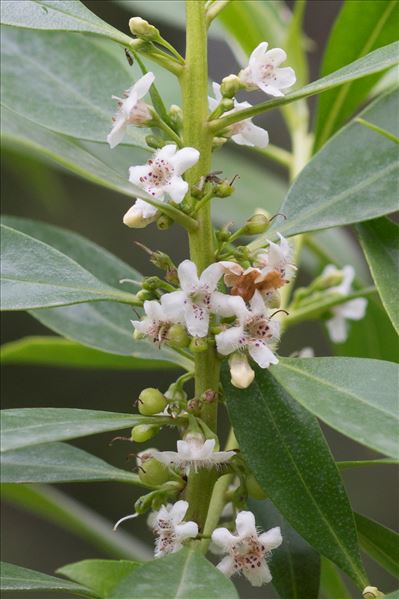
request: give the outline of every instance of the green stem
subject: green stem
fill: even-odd
[[[184,146],[194,147],[200,151],[199,161],[187,174],[187,180],[190,186],[196,184],[201,176],[207,175],[211,169],[212,136],[208,128],[208,101],[207,32],[205,10],[205,2],[201,0],[186,0],[186,62],[180,79],[182,88],[183,106],[183,132]],[[210,206],[208,202],[197,213],[198,228],[189,233],[190,256],[200,273],[214,261],[214,240]],[[197,521],[201,532],[205,523],[209,503],[216,475],[205,470],[197,473],[191,473],[188,480],[186,496],[190,506],[186,518]],[[195,396],[201,396],[208,388],[218,392],[219,382],[219,361],[214,347],[210,347],[205,351],[195,355]],[[200,417],[215,432],[217,425],[217,402],[204,405]]]
[[[229,4],[231,0],[215,0],[217,1],[213,2],[206,12],[206,22],[208,27],[221,11]]]
[[[189,231],[194,231],[197,229],[198,225],[197,221],[192,218],[181,210],[167,203],[159,201],[153,198],[147,198],[146,196],[145,201],[150,204],[156,208],[161,212],[165,214],[171,218]]]

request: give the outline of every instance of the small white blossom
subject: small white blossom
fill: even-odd
[[[196,265],[191,260],[185,260],[178,266],[178,274],[181,290],[163,295],[161,300],[166,312],[172,320],[181,319],[185,322],[190,335],[198,337],[205,337],[208,332],[210,312],[224,316],[233,316],[235,312],[237,299],[216,290],[218,282],[224,271],[223,265],[219,263],[212,264],[205,269],[199,278]]]
[[[359,320],[363,318],[365,314],[367,306],[367,300],[364,298],[356,298],[345,303],[336,305],[330,309],[334,316],[331,319],[327,320],[326,324],[331,340],[335,343],[342,343],[347,339],[348,333],[347,319],[352,320]],[[343,278],[342,282],[338,285],[329,289],[330,292],[342,295],[349,295],[352,291],[352,284],[355,274],[353,267],[348,265],[342,268]],[[336,271],[336,267],[328,264],[325,268],[321,276],[328,276]]]
[[[188,433],[184,440],[177,440],[177,452],[170,451],[156,452],[153,456],[160,462],[168,466],[174,467],[188,474],[192,469],[195,472],[200,469],[211,469],[227,462],[235,455],[235,451],[224,451],[218,452],[214,451],[215,445],[215,439],[204,439],[200,433]]]
[[[266,560],[272,550],[280,546],[282,542],[280,527],[275,527],[264,533],[258,534],[255,523],[255,518],[251,511],[243,511],[238,513],[236,520],[237,535],[233,535],[227,528],[216,528],[212,535],[212,541],[224,550],[227,554],[216,567],[229,578],[235,573],[243,573],[253,586],[260,586],[271,581],[272,577]]]
[[[248,362],[247,355],[240,353],[233,353],[229,359],[230,372],[232,385],[240,389],[245,389],[254,381],[255,373],[251,367]]]
[[[296,81],[295,71],[290,67],[280,68],[278,66],[287,59],[287,55],[285,51],[279,48],[274,48],[268,51],[268,42],[261,42],[253,51],[250,57],[248,66],[240,72],[239,76],[242,82],[246,85],[248,89],[254,89],[259,88],[265,93],[270,95],[279,97],[284,96],[283,91],[292,86]]]
[[[137,199],[135,203],[125,214],[123,218],[123,223],[127,226],[131,228],[143,228],[155,220],[156,220],[159,214],[159,211],[151,205],[141,199]]]
[[[229,328],[215,336],[218,351],[223,355],[228,355],[238,350],[242,350],[247,349],[250,355],[261,368],[266,368],[273,364],[278,364],[278,359],[274,354],[270,346],[274,342],[278,340],[279,326],[279,322],[270,320],[267,308],[259,291],[256,290],[250,302],[251,311],[247,308],[242,298],[236,298],[241,301],[237,302],[238,309],[236,313],[238,320],[238,324]]]
[[[140,320],[132,320],[131,322],[135,329],[139,333],[148,337],[155,343],[160,344],[166,340],[168,331],[171,325],[180,322],[175,319],[173,320],[167,315],[163,306],[157,300],[146,300],[144,304],[145,317]]]
[[[186,513],[189,505],[187,501],[181,500],[172,505],[170,504],[161,507],[159,511],[152,515],[151,520],[151,526],[156,536],[154,557],[158,558],[170,553],[174,553],[180,550],[184,541],[190,538],[195,538],[198,534],[198,526],[194,521],[183,522]]]
[[[280,241],[276,243],[268,240],[269,245],[266,251],[263,251],[257,254],[255,262],[260,269],[264,278],[275,272],[279,273],[283,283],[287,283],[295,275],[296,267],[292,264],[293,254],[293,250],[291,245],[288,240],[283,237],[280,233],[277,233]]]
[[[243,121],[233,124],[228,128],[229,134],[234,142],[240,145],[248,145],[246,146],[265,148],[269,142],[269,136],[266,130],[253,124],[251,119],[244,119]],[[213,89],[215,98],[208,97],[209,108],[211,111],[215,110],[221,101],[222,97],[219,84],[213,82]],[[234,108],[223,115],[227,115],[238,112],[243,109],[253,107],[249,102],[237,102],[234,98]]]
[[[125,94],[126,98],[122,99],[113,95],[113,99],[118,100],[119,106],[118,110],[114,118],[114,124],[111,131],[107,137],[107,141],[112,149],[122,142],[124,135],[129,124],[139,125],[143,125],[151,119],[151,113],[146,103],[140,99],[146,95],[155,79],[153,72],[148,72],[137,81]]]

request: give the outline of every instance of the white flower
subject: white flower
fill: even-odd
[[[236,521],[237,536],[233,534],[225,528],[215,529],[212,535],[212,541],[228,553],[216,567],[229,578],[235,573],[243,573],[253,586],[260,586],[271,581],[272,577],[266,560],[270,551],[280,546],[282,539],[280,528],[276,527],[264,533],[258,534],[255,523],[255,518],[251,511],[243,511],[238,513]]]
[[[155,343],[160,344],[166,340],[168,331],[171,325],[180,321],[177,320],[172,320],[166,313],[163,306],[157,300],[146,300],[143,305],[146,316],[139,320],[132,320],[131,322],[136,331],[150,338]]]
[[[266,251],[258,253],[256,257],[256,265],[261,268],[262,276],[265,278],[275,272],[279,273],[282,284],[287,283],[293,276],[297,268],[292,264],[293,254],[293,250],[288,240],[283,237],[279,232],[277,234],[280,240],[277,244],[268,240],[269,245]]]
[[[174,553],[180,550],[184,541],[189,538],[195,538],[198,534],[198,526],[194,521],[182,522],[189,506],[188,501],[180,500],[173,505],[169,504],[160,508],[160,510],[153,515],[151,525],[157,537],[155,543],[155,550],[154,557],[158,558],[170,553]]]
[[[178,266],[178,274],[181,290],[163,295],[161,300],[166,312],[172,320],[181,318],[185,322],[190,335],[198,337],[204,337],[208,334],[209,318],[210,312],[225,316],[234,316],[237,304],[237,299],[216,290],[217,284],[223,273],[223,266],[220,262],[212,264],[205,269],[199,278],[196,265],[191,260],[185,260]]]
[[[123,140],[128,124],[142,125],[151,119],[151,114],[147,104],[140,99],[146,95],[155,79],[153,72],[148,72],[135,83],[125,94],[125,99],[113,96],[119,103],[119,108],[113,120],[114,124],[111,131],[107,137],[107,141],[112,149]]]
[[[233,353],[229,359],[230,372],[232,385],[240,389],[245,389],[254,381],[255,373],[250,366],[246,355],[239,353]]]
[[[355,320],[359,320],[363,318],[365,314],[367,306],[367,300],[364,298],[356,298],[345,303],[337,305],[330,309],[334,316],[331,319],[327,320],[326,324],[331,340],[335,343],[342,343],[347,339],[348,333],[348,329],[346,319]],[[329,289],[330,292],[342,295],[349,295],[352,291],[352,284],[355,274],[354,268],[348,264],[342,269],[343,277],[342,282],[338,285]],[[327,265],[321,276],[327,276],[336,272],[336,267],[332,265]]]
[[[198,469],[211,468],[216,467],[228,461],[235,455],[235,451],[214,452],[215,443],[215,439],[204,439],[200,433],[188,433],[184,440],[177,440],[177,452],[167,451],[161,452],[157,452],[153,455],[157,460],[166,465],[171,466],[183,471],[187,474],[192,470],[196,473]]]
[[[250,301],[251,310],[248,310],[242,298],[236,298],[241,301],[237,304],[239,308],[236,312],[238,319],[238,324],[227,329],[221,333],[217,334],[215,338],[218,352],[224,355],[228,355],[238,350],[248,349],[248,353],[261,368],[266,368],[273,364],[278,364],[278,359],[269,346],[278,339],[279,327],[279,322],[270,320],[266,306],[260,292],[256,291]]]
[[[242,82],[246,85],[248,89],[254,89],[259,88],[265,93],[270,95],[279,97],[284,96],[283,90],[290,88],[296,81],[295,71],[290,67],[278,68],[287,58],[286,52],[278,47],[267,51],[268,46],[268,42],[261,42],[253,51],[250,57],[248,66],[240,72],[239,76]]]
[[[159,211],[151,205],[141,199],[137,199],[135,203],[125,214],[123,218],[123,223],[127,226],[131,228],[143,228],[158,218]]]
[[[228,128],[229,134],[234,142],[240,145],[247,145],[253,147],[265,148],[269,142],[269,136],[266,130],[253,124],[251,119],[244,119],[243,121],[233,124]],[[213,83],[213,88],[215,99],[208,96],[209,108],[212,112],[218,106],[222,99],[222,97],[219,84]],[[234,98],[234,108],[223,115],[227,115],[238,112],[246,108],[250,108],[252,105],[247,102],[237,102]]]

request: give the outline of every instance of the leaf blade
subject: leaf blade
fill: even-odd
[[[387,571],[397,578],[399,578],[399,535],[395,532],[379,523],[360,514],[355,513],[355,518],[359,536],[359,540],[364,551],[365,551]]]
[[[56,572],[63,575],[76,583],[81,584],[92,590],[102,599],[106,599],[109,595],[120,582],[124,578],[140,566],[140,562],[135,562],[124,560],[119,561],[99,559],[88,559],[82,561],[66,565],[58,569]]]
[[[90,597],[90,591],[82,586],[39,572],[12,564],[1,562],[1,571],[0,588],[5,591],[15,591],[19,590],[28,591],[61,591],[69,592],[75,595]]]

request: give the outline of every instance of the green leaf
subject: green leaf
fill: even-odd
[[[397,148],[395,144],[353,121],[341,130],[313,158],[302,171],[291,188],[280,211],[287,216],[286,221],[279,225],[279,231],[288,236],[310,231],[369,220],[378,216],[395,211],[397,207],[397,193],[396,186],[398,166]],[[377,100],[362,113],[371,121],[391,131],[399,131],[396,114],[399,91],[395,90]],[[379,201],[374,201],[377,196]]]
[[[103,599],[107,598],[121,581],[124,578],[139,567],[141,563],[124,560],[118,561],[94,559],[88,559],[61,567],[57,570],[57,574],[61,574],[75,582],[81,584],[95,592],[97,596]]]
[[[122,292],[103,283],[74,261],[49,245],[8,226],[1,225],[1,248],[2,258],[1,285],[2,295],[2,310],[18,310],[75,304],[75,303],[105,300],[136,304],[134,295]]]
[[[63,308],[34,310],[30,313],[42,323],[63,336],[76,340],[85,345],[115,354],[128,355],[138,359],[159,361],[164,360],[177,364],[187,369],[191,369],[191,361],[169,348],[158,349],[150,342],[133,340],[131,322],[132,312],[130,307],[115,303],[102,302],[70,306]],[[48,244],[81,265],[95,277],[114,288],[125,289],[119,282],[123,277],[138,281],[143,277],[135,270],[99,246],[75,233],[51,225],[14,217],[6,217],[2,220],[8,225],[28,235],[34,235],[36,239]],[[133,284],[128,287],[135,292],[140,288]]]
[[[128,46],[132,39],[103,21],[77,0],[32,0],[3,0],[2,5],[1,24],[10,25],[15,27],[47,30],[72,31],[90,33],[101,35]]]
[[[173,368],[171,362],[144,359],[107,353],[81,345],[73,341],[59,337],[32,336],[4,344],[0,348],[0,363],[4,365],[13,365],[17,364],[43,366],[50,367],[122,370],[141,370]]]
[[[143,597],[151,597],[151,599],[187,599],[191,597],[197,599],[238,599],[238,595],[232,582],[228,579],[218,570],[201,554],[192,549],[184,548],[176,553],[144,565],[134,571],[123,580],[110,595],[108,599],[143,599]]]
[[[390,593],[387,595],[385,595],[385,599],[399,599],[399,589],[395,591],[391,593]]]
[[[113,467],[102,460],[80,449],[64,443],[49,443],[32,447],[27,447],[1,454],[2,483],[50,483],[73,482],[108,481],[131,483],[142,486],[138,475]]]
[[[399,6],[395,0],[380,0],[376,2],[364,2],[360,0],[351,0],[345,2],[332,30],[324,56],[320,75],[324,76],[377,48],[391,43],[397,40],[397,31],[396,24],[399,18]],[[328,92],[320,97],[317,111],[315,147],[319,149],[328,139],[358,107],[366,99],[369,92],[374,85],[381,77],[383,72],[345,85]]]
[[[92,597],[90,591],[79,585],[51,576],[12,564],[1,562],[1,570],[0,588],[4,591],[61,591],[69,592],[75,595]]]
[[[4,66],[2,80],[2,106],[48,129],[76,138],[105,142],[112,125],[112,119],[117,107],[112,95],[121,96],[125,90],[131,86],[135,78],[121,48],[103,40],[81,35],[76,36],[60,32],[40,32],[4,27],[2,33],[2,53]],[[135,127],[129,127],[125,138],[126,142],[143,149],[147,148],[145,141],[146,130]],[[29,95],[29,103],[23,100]],[[84,76],[82,76],[82,63],[84,67]]]
[[[361,586],[366,584],[366,578],[360,559],[354,520],[341,478],[315,417],[299,405],[273,378],[269,371],[255,368],[256,378],[248,389],[240,390],[231,385],[229,369],[225,366],[222,370],[222,381],[229,414],[242,454],[260,484],[287,521],[318,551],[336,563]]]
[[[380,219],[359,225],[358,226],[358,231],[361,243],[371,271],[374,280],[385,308],[397,332],[399,332],[399,310],[398,306],[399,288],[399,279],[398,275],[399,259],[399,226],[385,217]]]
[[[159,416],[155,418],[138,414],[125,414],[105,411],[68,408],[19,408],[2,410],[2,428],[1,451],[4,452],[30,446],[51,442],[77,438],[107,431],[112,431],[124,429],[140,424],[171,424],[172,420],[167,416],[163,417]]]
[[[320,556],[286,521],[270,501],[262,501],[250,500],[248,507],[255,515],[257,525],[266,531],[275,526],[280,526],[283,539],[282,545],[274,551],[269,566],[273,577],[272,582],[281,599],[317,599],[319,589],[320,567]]]
[[[325,599],[351,599],[351,596],[342,579],[336,567],[327,559],[323,557],[322,560],[321,576],[320,585],[322,593],[322,597]]]
[[[362,549],[376,561],[386,570],[399,579],[399,535],[392,530],[360,514],[355,513],[355,518],[360,542]]]
[[[397,387],[398,365],[385,361],[351,358],[327,358],[291,359],[283,358],[271,371],[273,376],[294,399],[330,426],[347,436],[390,457],[399,458],[397,436],[398,413],[397,408]]]
[[[72,498],[53,486],[42,485],[2,484],[1,491],[3,500],[7,501],[72,533],[90,543],[102,552],[113,558],[147,560],[152,558],[152,551],[142,542],[121,530],[112,531],[113,524],[91,509]]]

